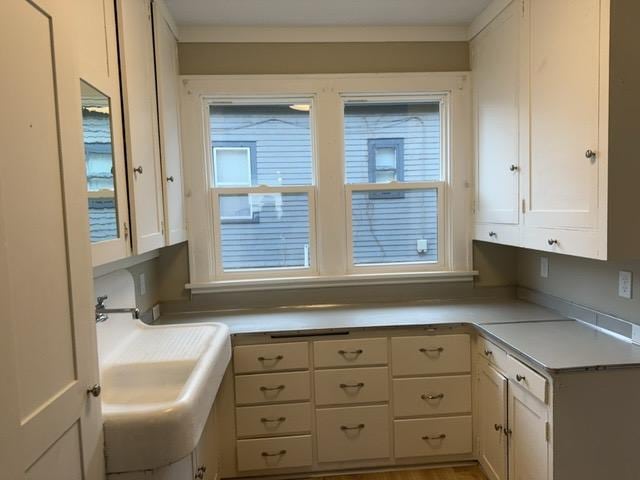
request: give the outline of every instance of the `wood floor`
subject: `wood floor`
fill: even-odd
[[[322,480],[487,480],[480,468],[475,467],[459,467],[431,469],[403,471],[360,474],[346,475],[327,477],[322,477]]]

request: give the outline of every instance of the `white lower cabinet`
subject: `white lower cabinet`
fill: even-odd
[[[260,470],[270,470],[310,466],[312,462],[312,441],[310,435],[299,436],[242,440],[238,440],[237,447],[238,471]]]
[[[478,451],[478,459],[490,480],[506,480],[508,471],[507,454],[508,445],[507,414],[507,402],[508,380],[485,360],[480,359],[481,364],[478,370],[478,387],[477,392],[479,417],[477,434],[479,438]]]
[[[440,456],[467,454],[472,453],[472,416],[467,416],[401,420],[394,420],[395,454],[396,458]]]

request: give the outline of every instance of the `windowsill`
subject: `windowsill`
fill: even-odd
[[[291,277],[260,279],[227,280],[197,283],[187,283],[185,288],[196,294],[242,291],[274,290],[344,286],[356,286],[398,284],[423,283],[468,282],[478,275],[478,271],[430,271],[427,272],[387,273],[365,274],[353,274],[341,276],[323,276]]]

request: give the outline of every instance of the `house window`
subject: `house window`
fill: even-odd
[[[404,163],[403,138],[395,138],[393,139],[368,139],[368,147],[369,183],[387,183],[404,180]],[[369,198],[403,198],[403,191],[395,191],[393,192],[372,192]]]
[[[232,105],[209,105],[209,126],[212,157],[211,190],[217,265],[219,275],[248,274],[243,272],[269,271],[272,276],[277,272],[308,271],[314,267],[310,254],[313,200],[314,196],[310,112],[290,108],[303,102],[262,101],[256,104],[242,102]]]

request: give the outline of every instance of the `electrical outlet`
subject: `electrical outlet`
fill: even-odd
[[[632,327],[632,342],[640,345],[640,325],[633,324]]]
[[[160,304],[157,304],[152,307],[152,315],[153,321],[157,321],[160,316]]]
[[[540,276],[543,278],[548,278],[549,272],[549,258],[547,257],[544,256],[540,257]]]
[[[632,272],[628,271],[619,271],[619,278],[618,295],[623,298],[630,299],[632,298]]]
[[[139,276],[139,294],[142,296],[146,295],[146,278],[145,273],[141,273]]]

